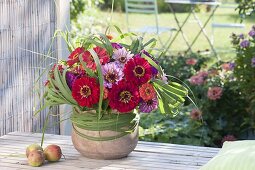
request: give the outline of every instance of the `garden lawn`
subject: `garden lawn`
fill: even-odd
[[[249,18],[244,21],[245,26],[246,25],[245,29],[229,28],[215,28],[214,38],[215,42],[214,44],[217,49],[226,50],[231,50],[230,38],[229,37],[233,32],[237,33],[246,32],[250,29],[253,24],[255,24],[255,17]],[[208,24],[206,28],[207,33],[211,38],[212,32],[211,25],[212,21],[219,23],[240,23],[240,18],[239,20],[238,12],[231,8],[218,8],[212,20]],[[131,28],[136,28],[147,25],[151,25],[155,24],[154,20],[154,15],[142,14],[134,14],[129,15],[130,24]],[[186,34],[189,41],[191,42],[199,31],[199,26],[195,21],[193,16],[191,16],[190,19],[183,29]],[[169,13],[162,13],[158,15],[159,19],[160,26],[172,27],[177,28],[177,26],[174,20],[173,14]],[[123,31],[127,31],[126,17],[125,13],[118,12],[114,12],[113,17],[113,24],[119,26]],[[194,51],[201,50],[209,49],[210,47],[203,35],[201,34],[195,44],[193,48]],[[177,51],[182,51],[188,49],[182,38],[180,34],[172,46],[170,50]],[[198,16],[204,24],[210,13],[206,13],[203,9],[198,14]],[[183,21],[187,15],[187,13],[177,13],[179,21]],[[107,14],[110,18],[110,12],[104,12],[100,11],[101,14],[104,18]],[[170,35],[165,34],[161,36],[164,41]],[[147,40],[153,37],[151,35],[147,35],[146,38]]]

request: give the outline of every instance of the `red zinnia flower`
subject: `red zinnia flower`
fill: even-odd
[[[75,63],[79,62],[79,55],[84,53],[85,51],[83,47],[79,47],[77,48],[72,52],[68,58],[67,64],[70,66],[74,65]]]
[[[99,97],[100,91],[99,84],[97,83],[95,78],[85,77],[75,80],[75,82],[73,83],[72,90],[72,94],[73,98],[77,101],[80,106],[93,107],[91,106],[99,102]]]
[[[109,104],[112,109],[115,109],[120,112],[123,113],[132,111],[138,104],[139,102],[139,96],[138,87],[135,85],[131,83],[129,83],[125,81],[121,81],[117,84],[113,84],[112,88],[110,91],[108,96],[109,100]]]
[[[146,101],[150,100],[154,98],[155,98],[156,94],[156,92],[152,85],[148,83],[143,84],[139,89],[139,92],[142,99]]]
[[[100,64],[104,65],[105,64],[109,62],[110,61],[110,57],[105,49],[97,46],[98,47],[93,48],[94,52],[95,51],[99,58],[100,62]],[[86,51],[83,56],[83,61],[87,63],[87,67],[93,70],[96,70],[96,63],[95,63],[93,58],[89,51]]]
[[[151,67],[148,61],[143,58],[137,57],[134,58],[129,60],[125,65],[124,72],[126,76],[127,81],[133,82],[134,83],[138,85],[140,85],[146,83],[151,79],[152,75]]]

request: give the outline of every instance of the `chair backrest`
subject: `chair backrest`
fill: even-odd
[[[144,13],[153,14],[158,12],[157,5],[157,0],[125,0],[125,9],[127,13]]]
[[[129,26],[129,21],[128,14],[131,13],[137,13],[150,14],[154,14],[155,16],[156,27],[158,28],[158,13],[157,0],[125,0],[125,5],[126,17],[127,23]]]

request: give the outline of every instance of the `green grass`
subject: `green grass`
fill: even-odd
[[[244,21],[245,26],[246,25],[245,29],[221,28],[216,28],[214,35],[214,46],[218,49],[231,50],[230,38],[229,37],[232,32],[239,33],[247,33],[250,29],[255,22],[254,17],[248,19]],[[241,22],[235,9],[218,8],[213,18],[214,22],[221,23],[238,23]],[[155,25],[155,20],[154,15],[142,14],[129,14],[130,26],[132,28],[138,28],[142,26],[151,25]],[[191,16],[189,21],[188,21],[183,29],[190,43],[192,41],[199,30],[199,26],[195,21],[193,16]],[[159,19],[159,26],[178,28],[174,20],[173,14],[169,13],[162,13],[158,15]],[[127,31],[126,14],[118,12],[114,12],[112,22],[116,25],[120,27],[123,31],[123,32]],[[197,40],[193,47],[193,51],[201,50],[210,49],[210,47],[203,35],[201,34]],[[183,51],[187,49],[187,47],[180,34],[179,35],[176,40],[172,46],[170,50],[177,51]],[[199,18],[204,23],[207,18],[208,18],[210,13],[203,12],[203,10],[199,13],[197,13]],[[208,24],[206,28],[207,33],[211,39],[212,32],[211,25],[212,20]],[[187,13],[178,13],[178,19],[182,22],[187,15]],[[110,13],[100,11],[100,15],[104,17],[110,15]],[[161,38],[165,41],[170,34],[162,34]],[[149,39],[153,37],[153,35],[147,35],[144,39]]]

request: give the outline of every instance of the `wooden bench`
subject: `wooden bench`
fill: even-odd
[[[99,160],[89,159],[82,156],[74,149],[70,136],[66,136],[47,134],[46,133],[44,145],[52,144],[56,144],[60,146],[65,157],[60,160],[60,162],[44,164],[40,169],[61,170],[91,169],[117,170],[132,169],[151,169],[187,170],[192,170],[197,169],[208,162],[212,157],[216,155],[219,150],[218,148],[201,147],[193,146],[171,144],[148,142],[139,141],[138,145],[134,151],[126,158],[115,160]],[[33,143],[40,143],[41,137],[42,134],[36,133],[12,132],[7,135],[0,137],[0,170],[11,169],[35,169],[32,167],[28,166],[26,157],[25,156],[25,150],[27,146]]]

